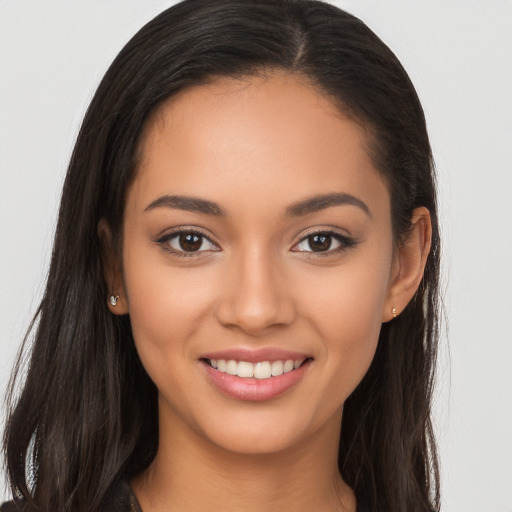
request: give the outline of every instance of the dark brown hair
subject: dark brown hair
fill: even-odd
[[[26,378],[18,361],[12,384],[4,443],[12,494],[40,511],[96,511],[115,481],[136,475],[149,465],[158,446],[157,391],[141,364],[134,345],[129,316],[112,316],[105,305],[108,290],[103,275],[98,223],[104,217],[118,237],[121,231],[126,190],[137,169],[137,144],[148,116],[166,99],[189,86],[207,82],[217,76],[248,76],[276,68],[301,75],[329,96],[343,110],[368,129],[374,163],[390,185],[393,230],[397,241],[407,233],[415,207],[428,207],[433,223],[432,248],[418,293],[396,320],[383,325],[375,358],[366,376],[345,404],[339,450],[339,469],[345,480],[355,490],[360,511],[424,512],[439,509],[439,474],[430,411],[438,334],[439,240],[434,170],[423,111],[412,83],[393,52],[359,19],[329,4],[313,0],[187,0],[166,10],[141,29],[125,46],[106,73],[87,111],[75,146],[65,180],[46,290],[34,322],[33,344],[25,343],[30,355]],[[18,394],[16,383],[24,380]]]

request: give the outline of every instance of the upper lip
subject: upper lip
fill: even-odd
[[[278,348],[267,347],[267,348],[252,349],[244,348],[235,348],[206,353],[201,356],[200,359],[230,360],[243,361],[254,363],[265,361],[274,362],[272,361],[300,360],[304,360],[312,356],[301,352],[290,351]]]

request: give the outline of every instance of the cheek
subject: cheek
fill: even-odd
[[[210,308],[211,296],[215,283],[211,276],[205,275],[204,269],[196,269],[177,268],[168,264],[164,253],[152,247],[148,250],[130,250],[125,252],[124,265],[125,288],[134,338],[139,351],[144,351],[146,346],[156,348],[160,352],[178,351],[185,352],[192,347],[186,345],[181,341],[191,338],[195,330],[202,324]]]
[[[360,258],[356,255],[344,265],[330,269],[313,269],[308,273],[303,273],[296,293],[301,295],[303,304],[303,311],[305,315],[309,314],[332,333],[336,332],[340,335],[354,331],[363,331],[368,328],[373,332],[380,329],[382,314],[388,291],[391,265],[391,258],[384,254],[379,260],[368,258]]]
[[[322,341],[322,349],[319,356],[327,370],[327,375],[334,381],[335,387],[342,394],[341,399],[345,400],[362,379],[373,360],[381,328],[382,311],[385,304],[388,289],[391,258],[385,258],[379,262],[362,261],[349,265],[341,266],[334,272],[330,272],[320,279],[317,273],[316,280],[304,281],[303,300],[303,310],[316,334]]]
[[[153,269],[149,268],[142,273],[136,271],[136,262],[131,262],[126,267],[126,291],[129,307],[129,311],[134,337],[138,347],[144,344],[167,345],[167,341],[179,333],[180,327],[170,315],[169,307],[179,303],[176,299],[173,289],[169,286],[166,280],[162,280],[160,274]]]
[[[197,269],[190,270],[172,267],[166,263],[166,254],[156,254],[154,250],[144,253],[131,250],[125,253],[124,265],[125,279],[125,289],[128,300],[131,326],[138,354],[143,365],[151,379],[159,390],[166,396],[175,409],[180,409],[181,400],[175,397],[186,397],[188,390],[194,388],[194,378],[190,370],[197,357],[198,349],[198,331],[205,326],[211,308],[213,279]]]

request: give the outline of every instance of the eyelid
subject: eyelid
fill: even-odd
[[[295,237],[296,243],[300,241],[309,236],[320,233],[327,233],[342,236],[340,237],[352,238],[352,235],[345,229],[336,226],[328,225],[321,225],[309,228],[308,228],[299,232]]]

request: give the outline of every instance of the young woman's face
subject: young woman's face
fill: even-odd
[[[391,318],[389,291],[395,272],[389,192],[368,156],[365,135],[361,127],[338,112],[332,103],[306,82],[286,73],[274,73],[267,78],[223,79],[207,85],[187,89],[161,107],[151,119],[143,138],[140,168],[127,196],[123,237],[124,308],[130,315],[134,337],[142,363],[159,390],[161,434],[205,441],[236,452],[267,453],[295,447],[315,438],[338,438],[344,401],[361,381],[374,356],[382,321]]]

